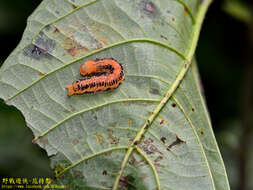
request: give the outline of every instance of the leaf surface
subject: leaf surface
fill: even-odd
[[[26,29],[21,42],[5,62],[0,71],[0,97],[4,99],[7,104],[16,106],[24,115],[27,125],[33,132],[35,136],[34,142],[46,150],[51,159],[56,176],[54,183],[66,185],[71,189],[88,189],[92,190],[113,189],[163,190],[170,189],[229,189],[225,168],[215,140],[207,111],[200,90],[198,75],[195,64],[191,64],[197,41],[202,21],[210,1],[158,0],[149,1],[139,0],[44,0],[29,18]],[[111,58],[115,59],[123,65],[125,76],[125,80],[119,88],[111,91],[67,97],[66,85],[81,78],[79,71],[79,66],[88,60],[99,58]]]

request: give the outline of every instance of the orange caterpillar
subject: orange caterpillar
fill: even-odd
[[[122,65],[112,58],[108,59],[102,59],[90,60],[86,62],[80,66],[80,73],[81,75],[86,77],[85,79],[81,79],[66,87],[68,91],[68,96],[71,96],[75,94],[91,93],[95,93],[98,91],[103,91],[116,88],[121,84],[124,79],[124,74]]]

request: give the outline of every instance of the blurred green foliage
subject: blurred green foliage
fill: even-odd
[[[223,7],[224,11],[228,13],[228,14],[242,22],[243,22],[249,25],[252,24],[253,18],[253,13],[251,7],[247,6],[247,3],[245,1],[235,0],[227,0],[223,3]]]
[[[233,4],[227,3],[232,1],[214,1],[209,10],[203,26],[196,54],[200,73],[207,102],[216,137],[226,166],[231,185],[231,189],[237,189],[239,181],[239,167],[238,152],[240,149],[241,130],[242,120],[241,115],[244,80],[245,73],[249,61],[248,50],[249,36],[248,38],[249,28],[244,24],[252,22],[252,1],[244,1],[243,5],[233,0]],[[36,145],[31,142],[33,138],[32,133],[25,125],[24,119],[22,115],[16,108],[5,105],[1,99],[0,107],[0,177],[30,177],[43,176],[48,177],[53,176],[46,153]],[[0,65],[4,61],[17,45],[22,36],[26,23],[26,19],[39,4],[42,1],[26,0],[0,0],[0,37],[2,44],[0,47]],[[253,178],[253,151],[250,151],[248,173],[248,178]],[[253,114],[252,105],[250,105],[250,134],[252,138]],[[253,189],[253,181],[251,180],[249,185],[249,189]],[[236,19],[228,15],[223,10],[225,9],[231,16],[235,15]],[[251,137],[250,148],[253,144],[253,141]],[[247,12],[246,9],[251,11]]]

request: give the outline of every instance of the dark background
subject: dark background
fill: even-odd
[[[211,6],[206,17],[201,33],[197,49],[196,55],[203,87],[215,134],[226,166],[231,188],[240,190],[253,189],[253,181],[248,179],[253,179],[253,143],[252,139],[253,113],[253,98],[252,94],[253,86],[253,45],[253,31],[248,24],[236,19],[224,12],[222,8],[224,2],[216,0]],[[50,168],[49,160],[44,150],[31,143],[33,137],[32,133],[25,125],[25,121],[22,115],[16,108],[5,105],[0,99],[0,178],[7,177],[50,177],[54,175]],[[40,3],[40,0],[14,0],[10,1],[4,0],[0,0],[0,66],[11,52],[12,52],[19,42],[26,25],[26,19]],[[249,0],[247,6],[252,6]]]

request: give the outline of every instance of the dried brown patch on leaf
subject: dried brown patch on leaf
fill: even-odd
[[[148,155],[149,155],[153,154],[158,153],[162,155],[162,154],[158,149],[153,143],[154,142],[153,139],[149,138],[143,138],[143,140],[141,144],[139,145],[142,150]]]
[[[132,165],[134,165],[136,161],[136,159],[132,156],[129,160],[129,164]]]
[[[64,43],[64,48],[68,53],[69,54],[72,56],[75,56],[83,52],[87,52],[89,50],[78,43],[73,39],[71,38],[67,38]]]
[[[201,135],[204,135],[204,129],[202,127],[200,131]]]
[[[165,124],[165,120],[163,119],[161,119],[159,123],[160,125],[164,125]]]
[[[161,155],[160,155],[153,161],[156,162],[161,162],[159,161],[163,160],[164,157]]]
[[[184,9],[184,16],[187,16],[188,15],[188,11],[186,7]]]
[[[165,138],[167,137],[161,137],[160,140],[165,144],[167,139]]]
[[[41,72],[38,74],[42,77],[46,75],[47,74]]]
[[[102,139],[102,135],[100,134],[94,134],[96,137],[98,144],[101,144]]]
[[[53,32],[53,34],[59,33],[60,31],[56,26]]]
[[[171,148],[177,145],[184,144],[187,142],[185,141],[184,141],[176,135],[176,140],[170,144],[167,148],[167,149],[169,152]]]
[[[155,16],[156,15],[158,10],[157,9],[153,2],[147,1],[143,1],[142,3],[142,7],[145,13],[149,15],[150,16]]]
[[[119,142],[121,140],[113,135],[113,130],[109,129],[107,130],[108,132],[108,137],[111,141],[111,144],[113,144],[117,145]]]
[[[118,189],[125,190],[136,189],[135,184],[134,186],[135,182],[135,178],[133,176],[129,175],[125,176],[123,176],[120,178],[119,185],[120,188]]]
[[[97,40],[99,43],[102,49],[103,45],[102,45],[103,43],[105,47],[106,46],[109,44],[106,42],[107,41],[101,38],[97,38]]]

